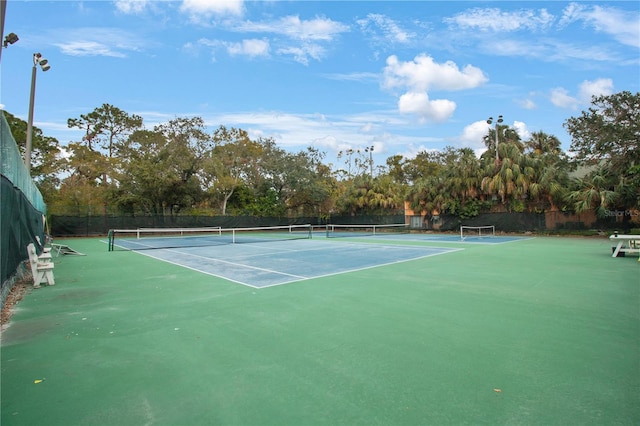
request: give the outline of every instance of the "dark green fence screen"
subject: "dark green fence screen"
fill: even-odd
[[[219,226],[223,228],[239,228],[265,226],[296,225],[310,224],[315,225],[323,225],[328,223],[339,224],[380,224],[403,223],[405,219],[404,215],[385,216],[340,216],[327,218],[309,217],[286,218],[245,216],[107,216],[64,216],[52,215],[49,220],[51,234],[55,237],[80,236],[97,236],[106,235],[110,229],[160,228],[164,227],[179,228]]]
[[[4,116],[0,114],[0,172],[1,177],[0,186],[0,277],[2,285],[1,297],[2,305],[14,282],[13,278],[18,271],[22,262],[28,257],[26,247],[30,242],[37,243],[39,238],[41,243],[45,243],[45,230],[44,221],[46,209],[42,196],[30,176],[25,166],[21,155]]]

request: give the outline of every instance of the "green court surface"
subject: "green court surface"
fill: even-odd
[[[131,251],[108,252],[104,239],[56,240],[86,255],[54,257],[56,286],[31,290],[18,305],[10,324],[2,333],[1,362],[1,425],[569,425],[640,425],[640,264],[636,258],[611,258],[611,245],[606,238],[572,238],[540,237],[502,244],[465,244],[454,241],[397,241],[390,243],[457,249],[442,254],[264,288],[250,287]],[[376,239],[359,239],[358,244],[377,244]]]

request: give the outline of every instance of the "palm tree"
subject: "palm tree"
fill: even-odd
[[[568,180],[568,177],[565,169],[559,167],[555,164],[549,165],[543,165],[540,161],[535,161],[534,167],[536,174],[529,187],[529,191],[531,196],[531,203],[538,208],[554,210],[558,210],[557,204],[561,204],[565,197]]]
[[[448,192],[451,197],[460,201],[462,207],[468,199],[476,198],[479,195],[482,176],[482,170],[473,150],[469,148],[464,148],[456,151],[454,156],[450,157],[444,170],[446,180],[445,185]]]
[[[445,205],[445,192],[442,180],[439,176],[433,175],[420,177],[411,187],[408,194],[408,199],[410,203],[410,207],[415,211],[424,211],[430,214],[435,211],[439,213],[443,212]]]
[[[551,154],[557,156],[561,151],[561,143],[558,138],[552,135],[547,135],[544,131],[533,132],[530,139],[524,143],[525,148],[535,155],[540,155]]]
[[[524,199],[528,193],[530,184],[535,174],[535,170],[529,158],[522,153],[522,145],[515,143],[504,143],[499,146],[499,161],[492,164],[485,159],[485,176],[481,182],[481,188],[486,194],[499,196],[502,204],[507,204],[507,201],[514,201]]]
[[[612,207],[619,198],[619,194],[613,190],[612,174],[604,167],[600,167],[577,182],[578,189],[570,192],[567,197],[568,201],[572,203],[576,212],[579,213],[595,208],[597,216],[602,217],[606,215],[606,211],[608,207]]]

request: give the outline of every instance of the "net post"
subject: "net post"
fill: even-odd
[[[114,234],[113,229],[110,229],[108,232],[108,250],[109,252],[113,251],[113,247],[114,243],[113,242],[113,238]]]

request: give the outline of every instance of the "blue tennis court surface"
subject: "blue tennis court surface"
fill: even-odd
[[[381,238],[387,240],[412,241],[435,242],[450,242],[461,243],[484,244],[499,244],[519,241],[532,238],[533,237],[505,236],[500,235],[496,236],[466,236],[463,240],[460,235],[452,234],[428,234],[411,233],[407,234],[376,235],[375,238]]]
[[[255,288],[261,288],[326,276],[338,274],[395,263],[404,262],[459,250],[450,248],[359,243],[342,241],[334,243],[327,239],[307,239],[303,240],[277,241],[272,242],[202,247],[187,247],[166,249],[146,250],[138,253]]]

